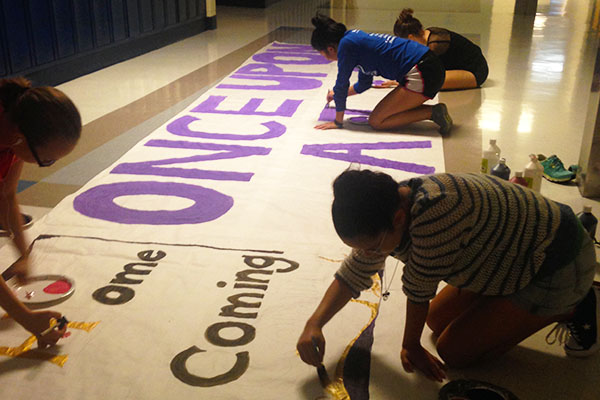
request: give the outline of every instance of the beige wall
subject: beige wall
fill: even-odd
[[[444,11],[461,12],[480,12],[481,6],[481,2],[489,3],[489,0],[446,0],[442,1],[436,0],[348,0],[332,0],[331,2],[333,7],[337,7],[367,9],[382,9],[399,10],[403,8],[411,8],[418,12],[425,12],[429,11],[436,12]],[[514,0],[510,0],[514,4]]]
[[[207,0],[206,3],[206,15],[207,17],[211,17],[216,15],[216,0]]]

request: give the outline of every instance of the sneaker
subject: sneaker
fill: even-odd
[[[549,333],[545,339],[550,345],[557,341],[564,345],[565,353],[570,356],[577,357],[586,357],[600,350],[600,284],[594,281],[594,284],[582,302],[577,305],[573,317],[568,322],[557,324]],[[549,339],[553,333],[555,336],[554,341]]]
[[[538,159],[544,168],[543,177],[552,182],[559,183],[564,183],[570,181],[575,178],[575,174],[573,172],[566,170],[561,160],[555,155],[553,155],[547,158],[543,158],[543,155],[539,155]]]
[[[453,125],[453,121],[448,112],[447,106],[443,103],[439,103],[434,105],[432,109],[432,113],[431,120],[435,122],[435,123],[439,125],[439,131],[442,136],[446,136],[450,131]]]

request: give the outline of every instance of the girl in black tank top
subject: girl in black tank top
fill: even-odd
[[[446,78],[442,90],[462,89],[475,88],[481,86],[488,76],[488,66],[480,48],[469,40],[461,35],[443,28],[435,27],[423,28],[419,20],[413,17],[411,9],[403,9],[394,26],[394,34],[400,37],[407,38],[428,46],[441,60],[446,70]]]

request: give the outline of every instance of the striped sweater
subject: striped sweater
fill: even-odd
[[[411,188],[412,205],[408,233],[391,255],[404,262],[402,281],[404,294],[413,302],[424,302],[433,298],[441,281],[485,295],[509,295],[526,286],[537,273],[545,273],[569,262],[577,255],[582,235],[577,218],[569,207],[552,201],[533,191],[492,176],[475,174],[438,174],[412,179],[399,184]],[[383,268],[386,257],[354,249],[344,261],[335,275],[352,289],[355,296],[372,285],[371,275]]]

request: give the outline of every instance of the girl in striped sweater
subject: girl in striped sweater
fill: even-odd
[[[386,257],[390,255],[404,262],[402,281],[404,294],[408,297],[401,360],[405,371],[420,370],[429,378],[441,381],[445,378],[445,365],[421,346],[420,339],[425,322],[437,337],[437,352],[446,365],[460,367],[498,356],[547,325],[559,321],[554,330],[568,330],[570,335],[564,346],[567,355],[586,356],[600,349],[597,338],[600,318],[600,292],[593,284],[596,264],[593,244],[570,207],[549,200],[533,191],[491,176],[470,174],[437,174],[397,183],[388,175],[367,170],[347,170],[334,180],[333,222],[339,237],[354,250],[343,262],[320,304],[308,321],[297,346],[302,359],[310,365],[319,365],[322,361],[325,341],[321,329],[350,299],[371,286],[371,276],[383,268]],[[448,285],[438,292],[438,284],[444,280]]]

